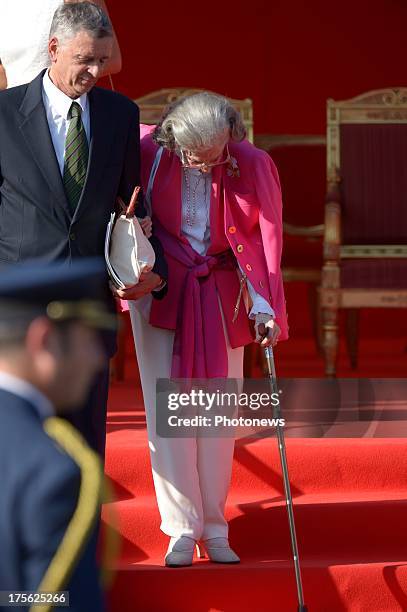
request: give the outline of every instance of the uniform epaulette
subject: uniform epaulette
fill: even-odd
[[[45,419],[43,426],[46,433],[70,456],[80,469],[81,475],[81,481],[77,505],[69,524],[57,550],[39,586],[37,591],[50,592],[64,590],[86,544],[95,524],[99,517],[104,485],[104,478],[100,458],[87,444],[79,432],[65,420],[55,417]],[[52,604],[31,608],[32,612],[49,612],[52,608]]]

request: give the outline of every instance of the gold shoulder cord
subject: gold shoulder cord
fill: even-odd
[[[60,447],[69,455],[80,468],[81,472],[81,482],[77,506],[56,552],[39,586],[37,591],[50,592],[63,590],[69,579],[96,521],[99,516],[101,499],[103,488],[103,474],[99,457],[86,443],[79,432],[63,419],[53,417],[46,420],[43,425],[46,433],[57,442]],[[30,607],[30,612],[50,612],[53,608],[52,603],[43,605]]]

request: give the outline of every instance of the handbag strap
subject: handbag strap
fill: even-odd
[[[156,154],[151,170],[149,180],[145,197],[145,205],[146,211],[148,216],[152,217],[152,203],[151,196],[155,178],[160,162],[161,157],[163,152],[163,147],[159,147]]]

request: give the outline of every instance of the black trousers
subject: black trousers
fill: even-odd
[[[107,361],[105,367],[102,372],[98,374],[91,388],[85,405],[80,409],[64,416],[72,425],[78,429],[88,443],[101,457],[104,462],[106,437],[106,426],[107,406],[109,383],[109,361]]]

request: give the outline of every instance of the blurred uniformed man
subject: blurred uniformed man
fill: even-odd
[[[104,609],[95,551],[103,481],[100,459],[73,427],[58,415],[69,411],[83,402],[96,375],[105,362],[105,350],[98,330],[115,329],[115,317],[106,310],[106,280],[103,262],[84,259],[65,267],[60,264],[28,264],[11,268],[0,275],[0,463],[1,483],[0,506],[0,590],[49,592],[69,590],[71,611],[98,612]],[[31,608],[37,611],[52,610],[52,605]]]

